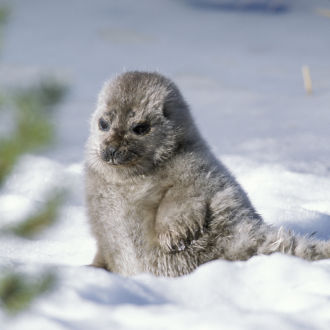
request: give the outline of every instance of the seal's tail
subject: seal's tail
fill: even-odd
[[[262,243],[258,248],[257,253],[260,254],[270,254],[275,252],[279,252],[300,257],[304,259],[311,260],[317,260],[330,258],[330,241],[325,241],[319,240],[313,237],[313,235],[305,236],[296,235],[292,232],[281,227],[280,229],[275,229],[273,228],[265,233],[265,239]]]

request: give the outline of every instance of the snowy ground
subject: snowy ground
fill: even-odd
[[[282,13],[236,10],[225,11],[210,7],[191,5],[199,1],[160,1],[56,0],[12,0],[12,18],[7,29],[0,67],[0,84],[27,84],[41,73],[48,72],[66,78],[72,87],[70,96],[60,108],[56,120],[59,136],[58,148],[41,155],[28,155],[23,158],[1,191],[0,200],[1,224],[17,221],[37,207],[45,199],[48,189],[65,187],[72,193],[61,210],[60,221],[44,235],[34,241],[0,237],[0,268],[11,266],[21,271],[33,273],[48,267],[56,269],[60,279],[56,290],[48,296],[40,298],[29,311],[14,320],[8,320],[0,311],[0,329],[256,329],[328,329],[330,322],[330,261],[307,262],[283,255],[259,256],[245,262],[217,261],[204,265],[190,275],[176,279],[156,278],[147,274],[129,278],[82,266],[90,263],[96,248],[89,232],[84,208],[82,163],[84,143],[88,134],[88,119],[94,107],[96,93],[105,79],[125,69],[159,70],[175,80],[183,92],[204,135],[216,153],[235,174],[266,221],[278,225],[283,225],[305,235],[315,231],[318,238],[330,239],[330,36],[330,19],[322,9],[330,9],[329,1],[287,1],[288,10]],[[308,95],[304,92],[301,75],[301,65],[309,65],[315,93]]]

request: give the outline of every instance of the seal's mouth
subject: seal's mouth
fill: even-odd
[[[140,156],[136,153],[130,150],[115,150],[107,148],[106,148],[102,150],[100,154],[100,158],[109,165],[118,166],[132,165],[136,163],[139,157]]]

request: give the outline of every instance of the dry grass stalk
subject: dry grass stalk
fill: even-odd
[[[305,89],[307,94],[311,94],[312,92],[312,84],[310,72],[309,67],[305,65],[305,66],[302,67],[302,72],[303,78]]]

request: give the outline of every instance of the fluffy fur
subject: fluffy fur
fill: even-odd
[[[211,152],[197,130],[186,103],[174,83],[157,73],[137,72],[127,72],[106,83],[100,93],[97,106],[91,121],[91,130],[86,149],[86,186],[88,213],[93,233],[97,241],[98,250],[92,265],[125,275],[132,275],[146,271],[159,276],[177,276],[189,273],[201,264],[220,258],[230,260],[245,260],[255,255],[281,252],[312,260],[330,257],[330,243],[297,236],[283,229],[276,229],[264,223],[251,204],[246,194],[224,166]]]

